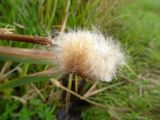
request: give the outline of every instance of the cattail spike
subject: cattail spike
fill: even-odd
[[[80,30],[78,31],[73,31],[66,33],[62,33],[57,36],[54,40],[54,48],[53,50],[56,55],[57,61],[58,61],[60,66],[67,72],[71,72],[91,79],[95,79],[108,82],[112,80],[113,76],[114,77],[118,67],[124,64],[124,55],[120,48],[119,44],[117,43],[110,37],[105,38],[100,32],[91,31],[84,31]]]

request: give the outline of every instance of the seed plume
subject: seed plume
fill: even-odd
[[[87,31],[80,30],[76,31],[71,31],[67,33],[60,33],[54,40],[54,47],[53,51],[56,55],[56,59],[60,66],[61,67],[67,72],[71,72],[91,79],[95,79],[107,82],[111,81],[116,74],[117,69],[124,64],[124,55],[118,43],[114,41],[111,37],[104,37],[100,32],[92,31]]]

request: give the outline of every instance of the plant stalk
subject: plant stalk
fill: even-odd
[[[38,44],[43,45],[51,45],[53,40],[52,40],[48,37],[41,37],[35,36],[23,35],[9,34],[0,33],[0,39],[8,40],[15,41],[25,42]]]
[[[26,60],[32,60],[32,61],[34,60],[38,62],[39,61],[48,61],[53,62],[54,56],[52,52],[48,51],[37,50],[33,49],[17,48],[8,47],[0,46],[0,59],[4,58],[5,57],[13,59],[15,58],[16,59],[20,59],[25,61]]]

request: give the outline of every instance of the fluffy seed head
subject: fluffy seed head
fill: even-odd
[[[122,65],[124,62],[124,56],[121,50],[120,49],[119,44],[115,43],[115,41],[113,41],[111,37],[109,37],[105,38],[101,33],[93,31],[92,32],[79,30],[80,31],[73,31],[66,33],[62,33],[58,35],[55,39],[54,44],[54,48],[53,50],[56,56],[56,59],[61,67],[67,72],[71,72],[88,78],[95,79],[108,82],[112,80],[113,76],[114,77],[118,67]]]

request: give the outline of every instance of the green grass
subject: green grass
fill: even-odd
[[[160,97],[160,42],[160,1],[158,0],[133,0],[135,1],[128,0],[118,1],[95,0],[87,2],[84,0],[80,0],[80,4],[78,1],[72,0],[70,8],[70,15],[67,22],[66,30],[77,28],[88,28],[90,29],[94,26],[98,26],[104,32],[102,33],[111,35],[116,39],[122,42],[122,46],[126,52],[128,65],[131,69],[124,68],[122,72],[118,76],[118,78],[111,83],[100,83],[99,86],[109,86],[120,81],[125,81],[125,84],[112,88],[95,96],[91,97],[91,99],[109,107],[107,110],[100,108],[94,106],[84,110],[82,114],[84,120],[109,120],[113,119],[120,120],[159,120],[160,104],[159,105]],[[46,0],[45,2],[42,0],[38,1],[32,0],[2,0],[0,7],[0,27],[4,27],[15,28],[17,33],[41,36],[47,36],[47,32],[43,28],[50,32],[54,28],[59,30],[65,16],[66,2],[62,0]],[[41,82],[11,89],[4,90],[0,95],[0,120],[6,120],[11,119],[15,120],[20,119],[28,120],[32,119],[51,120],[55,118],[56,107],[61,105],[58,104],[56,95],[60,92],[57,88],[50,86],[48,82],[42,81]],[[45,70],[49,65],[39,65],[26,63],[22,63],[18,70],[7,76],[3,81],[6,83],[19,78],[27,76],[29,73],[33,73]],[[0,41],[0,45],[30,48],[40,48],[40,46],[36,46],[32,44],[13,42]],[[5,73],[8,72],[21,63],[10,62],[6,61],[0,61],[0,68],[4,68],[4,63],[6,66]],[[17,96],[25,98],[31,97],[25,105],[19,100],[13,99],[13,96]],[[33,95],[35,93],[33,85],[35,85],[41,92],[47,101],[44,102],[42,97],[39,94]],[[22,28],[18,25],[24,26]]]

